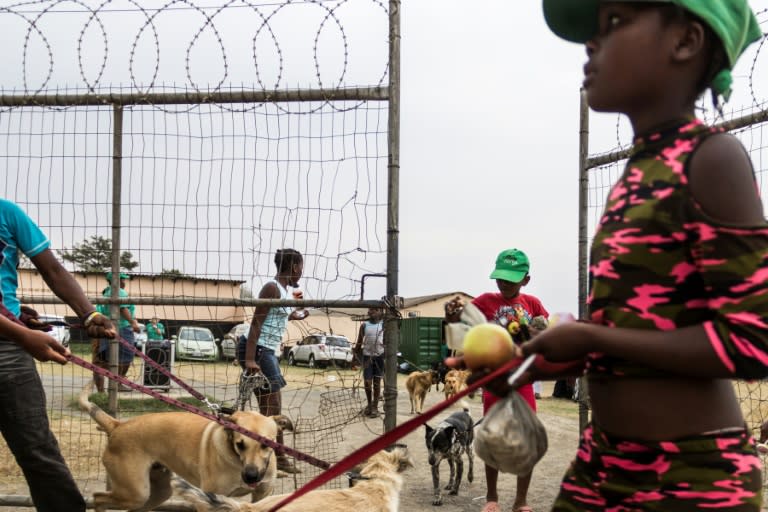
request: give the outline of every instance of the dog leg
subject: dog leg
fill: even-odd
[[[456,459],[456,473],[452,488],[450,491],[450,495],[457,495],[461,481],[463,473],[463,462],[461,458],[461,454],[459,453]]]
[[[473,465],[474,467],[473,458],[473,447],[471,443],[466,446],[466,452],[468,459],[468,471],[467,478],[468,482],[473,483]]]
[[[436,464],[431,467],[434,495],[432,503],[433,506],[442,506],[442,495],[439,482],[439,464]]]
[[[455,465],[453,456],[451,454],[447,459],[449,466],[449,479],[448,483],[445,488],[445,490],[453,491],[452,490],[454,486],[455,476]],[[454,494],[453,492],[450,494]]]

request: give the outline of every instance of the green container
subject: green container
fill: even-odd
[[[442,360],[441,349],[443,334],[443,317],[416,317],[402,319],[400,327],[400,339],[399,350],[402,359],[406,360],[424,370],[429,369],[431,364]]]

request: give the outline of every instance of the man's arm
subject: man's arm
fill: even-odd
[[[98,314],[90,316],[96,309],[90,302],[74,278],[61,264],[49,248],[30,258],[30,259],[40,273],[46,283],[53,292],[73,309],[78,316],[86,323],[85,327],[89,336],[95,338],[114,337],[116,333],[111,321],[105,316]]]

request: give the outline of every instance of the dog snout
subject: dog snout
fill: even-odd
[[[243,470],[241,474],[242,480],[247,484],[252,484],[260,482],[264,476],[265,471],[260,471],[256,466],[252,465],[247,465]]]

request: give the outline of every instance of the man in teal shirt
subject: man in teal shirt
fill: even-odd
[[[134,333],[140,332],[140,327],[135,317],[135,305],[129,304],[121,304],[119,311],[118,333],[120,337],[135,346],[135,340]],[[135,354],[128,348],[121,344],[119,352],[118,374],[125,377]],[[99,340],[97,352],[94,356],[94,364],[108,369],[109,361],[108,353],[109,349],[109,341],[107,338]],[[131,277],[121,272],[120,281],[119,297],[127,297],[129,293],[125,290],[126,282]],[[97,306],[98,311],[106,316],[110,317],[110,304],[102,304]],[[103,391],[103,376],[94,374],[94,381],[98,391]],[[112,297],[111,284],[101,292],[104,297]],[[112,273],[108,272],[105,277],[111,283]],[[121,387],[120,391],[130,391],[129,387]]]

